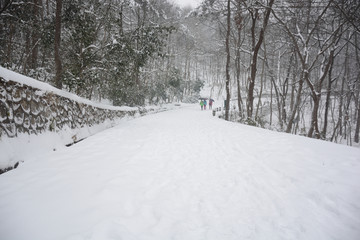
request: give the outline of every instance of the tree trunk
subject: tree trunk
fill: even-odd
[[[13,46],[12,41],[13,43],[13,37],[15,33],[15,28],[13,24],[14,23],[10,23],[9,38],[8,44],[7,47],[7,62],[10,63],[12,62],[12,50]]]
[[[247,108],[247,116],[248,118],[252,118],[253,111],[254,91],[256,77],[257,65],[257,60],[259,51],[263,41],[265,32],[268,22],[270,14],[274,0],[270,0],[267,8],[265,14],[263,22],[263,26],[260,31],[259,37],[257,42],[253,49],[252,57],[251,62],[249,85],[248,91]],[[255,35],[254,31],[258,12],[255,9],[255,16],[252,16],[253,20],[252,29],[252,40],[254,44],[255,39]]]
[[[256,106],[255,120],[258,119],[258,115],[260,106],[262,104],[261,101],[263,89],[264,82],[264,78],[265,62],[265,58],[263,61],[262,68],[260,84],[260,94],[259,92],[257,107]]]
[[[26,30],[25,39],[25,49],[22,60],[23,64],[23,72],[26,76],[27,75],[30,61],[29,59],[30,55],[30,50],[31,46],[30,35],[29,30]]]
[[[55,27],[55,39],[54,44],[55,42],[55,49],[54,47],[55,53],[55,66],[56,70],[55,81],[55,86],[60,89],[62,89],[62,63],[60,55],[60,51],[61,33],[61,20],[62,4],[62,0],[56,0],[56,8]]]
[[[281,129],[283,129],[283,125],[281,111],[281,102],[279,96],[279,91],[274,78],[273,76],[269,77],[271,78],[271,82],[273,83],[273,87],[275,91],[276,101],[277,101],[278,115],[279,122]]]
[[[256,48],[255,41],[255,31],[256,21],[258,12],[256,9],[255,16],[252,15],[252,24],[251,28],[252,44],[252,54],[250,68],[250,75],[248,78],[248,93],[246,105],[247,109],[247,118],[251,118],[252,117],[253,107],[253,102],[254,98],[253,94],[254,90],[256,73],[257,69],[256,67],[258,50],[260,49],[260,45],[257,49],[257,51],[255,51],[255,46]]]
[[[270,83],[271,87],[270,92],[270,126],[272,125],[272,121],[273,109],[272,104],[273,106],[273,81],[270,81],[271,85]]]
[[[345,67],[345,71],[344,75],[342,79],[341,86],[340,98],[339,103],[338,123],[335,129],[334,130],[333,135],[331,141],[337,136],[336,132],[338,127],[340,136],[343,134],[343,120],[342,122],[343,117],[343,113],[344,91],[347,72],[348,68],[345,66],[348,66],[349,55],[348,52],[348,46],[347,44],[345,55],[344,65]]]
[[[278,115],[279,123],[282,130],[283,128],[283,123],[282,119],[281,108],[280,93],[274,77],[274,74],[269,65],[267,61],[266,52],[266,47],[264,47],[264,62],[265,62],[269,72],[270,72],[270,77],[272,85],[271,86],[271,116],[272,114],[272,103],[273,95],[272,91],[273,87],[275,91],[276,102],[277,102]],[[271,124],[272,122],[272,115],[271,117]]]
[[[296,75],[296,71],[294,69],[293,73],[291,86],[291,90],[290,105],[290,112],[292,112],[294,108],[295,92]],[[294,58],[295,56],[295,62],[294,66],[297,66],[297,59],[295,54]]]
[[[225,120],[229,121],[230,95],[230,48],[229,44],[230,36],[230,23],[231,15],[230,17],[231,12],[230,9],[230,5],[231,1],[229,0],[227,2],[227,24],[226,43],[226,52],[227,56],[226,63],[226,93]]]
[[[119,32],[122,37],[123,33],[123,5],[122,3],[120,7],[119,18]]]
[[[260,91],[258,99],[257,108],[256,106],[255,120],[258,119],[258,115],[260,104],[261,106],[261,101],[263,89],[264,76],[265,66],[265,62],[267,61],[266,54],[267,56],[266,51],[266,46],[264,43],[264,58],[262,64],[262,70],[261,75],[260,79],[261,77],[260,87]]]
[[[354,138],[354,142],[359,143],[359,139],[360,123],[360,98],[359,91],[358,89],[357,104],[357,120],[355,132]]]
[[[239,115],[240,119],[243,115],[242,111],[242,99],[241,94],[240,79],[240,75],[241,65],[240,58],[241,38],[242,22],[241,5],[241,1],[239,0],[237,2],[237,10],[235,18],[235,20],[237,27],[237,39],[236,56],[235,65],[236,69],[236,73],[237,93],[237,100],[239,112]]]
[[[309,86],[311,90],[312,96],[312,98],[314,102],[314,106],[312,115],[311,126],[308,133],[308,137],[314,137],[319,139],[321,136],[321,134],[319,130],[318,119],[318,112],[321,96],[321,90],[323,82],[325,78],[329,71],[330,67],[333,64],[334,56],[335,49],[331,49],[328,60],[322,74],[315,85],[311,83],[309,78],[305,79]],[[314,136],[313,131],[315,131],[315,135]]]
[[[359,143],[359,139],[360,123],[360,86],[360,82],[358,78],[357,85],[357,94],[356,98],[357,104],[356,103],[357,116],[357,120],[354,137],[354,142]],[[357,47],[355,49],[355,53],[357,62],[358,70],[360,66],[360,61],[358,49]],[[355,33],[355,41],[356,47],[357,45],[358,47],[357,43],[358,44],[357,36]]]
[[[289,87],[289,81],[293,64],[293,59],[295,54],[292,54],[290,58],[289,66],[287,70],[287,74],[282,88],[281,101],[282,120],[282,124],[286,124],[287,120],[286,103],[286,99]],[[283,125],[282,128],[283,130]]]
[[[323,139],[326,139],[327,128],[328,124],[328,115],[330,103],[331,91],[332,81],[332,73],[333,65],[332,63],[329,70],[328,81],[327,92],[325,106],[324,120],[324,124],[323,129],[321,133]]]
[[[311,126],[308,132],[307,136],[310,137],[314,137],[318,139],[321,137],[320,134],[320,132],[318,126],[318,112],[320,100],[320,96],[316,95],[317,96],[313,96],[313,100],[314,104],[312,114]],[[315,134],[314,132],[315,130]]]
[[[40,0],[34,0],[33,4],[34,24],[32,34],[32,47],[31,64],[31,68],[33,69],[37,68],[38,55],[38,51],[39,31],[38,32],[40,20],[38,19],[40,18],[39,14],[39,10],[40,6],[38,5],[39,1]]]
[[[286,132],[289,133],[291,132],[292,126],[294,122],[295,124],[295,116],[299,108],[301,100],[302,91],[304,80],[305,77],[308,77],[303,75],[305,75],[309,73],[307,72],[303,72],[301,77],[300,77],[298,90],[294,106],[287,125]]]

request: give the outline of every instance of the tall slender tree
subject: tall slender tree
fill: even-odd
[[[252,50],[251,54],[252,54],[251,58],[249,82],[247,101],[247,117],[252,119],[253,112],[254,90],[256,80],[257,66],[258,55],[265,36],[265,31],[267,27],[271,11],[272,11],[272,5],[274,4],[274,0],[270,0],[265,7],[264,16],[262,25],[257,41],[256,38],[255,29],[257,21],[259,17],[259,7],[256,1],[254,5],[247,6],[248,11],[251,15],[252,20],[251,33]]]
[[[62,63],[60,54],[61,36],[61,22],[62,4],[62,0],[56,0],[56,7],[55,26],[55,33],[54,44],[55,64],[56,71],[55,80],[55,86],[60,89],[62,89]]]
[[[231,15],[231,1],[229,0],[227,2],[227,22],[226,41],[226,87],[226,92],[225,111],[225,120],[229,120],[230,99],[230,53],[230,40],[231,22],[230,23]]]

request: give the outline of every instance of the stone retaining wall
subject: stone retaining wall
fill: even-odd
[[[23,83],[14,81],[0,77],[0,174],[17,167],[20,163],[25,161],[27,154],[31,154],[38,149],[47,150],[55,144],[57,140],[61,139],[62,144],[69,146],[95,133],[106,129],[115,125],[124,117],[133,117],[147,114],[151,112],[156,112],[163,111],[168,108],[142,108],[116,107],[97,104],[69,93],[54,88],[46,84],[35,81],[33,86]],[[49,134],[53,136],[45,145],[39,145],[38,141]]]
[[[77,102],[74,100],[61,96],[12,81],[7,81],[0,77],[0,138],[6,136],[11,138],[16,136],[21,133],[35,134],[39,134],[45,131],[55,131],[62,130],[65,126],[72,129],[99,124],[107,120],[113,120],[116,118],[122,118],[127,115],[133,116],[137,113],[144,114],[147,110],[112,110],[95,107],[87,104]]]

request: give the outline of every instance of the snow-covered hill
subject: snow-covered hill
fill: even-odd
[[[200,111],[199,106],[196,105],[148,116],[128,121],[90,137],[75,145],[42,154],[31,155],[15,170],[0,175],[0,226],[1,240],[23,240],[28,239],[47,240],[124,239],[129,240],[208,239],[236,239],[273,240],[286,239],[321,240],[339,239],[356,240],[360,238],[360,150],[327,142],[264,130],[222,120],[212,116],[210,111]]]

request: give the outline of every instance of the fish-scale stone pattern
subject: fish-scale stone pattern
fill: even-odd
[[[136,113],[145,114],[147,110],[143,109],[122,111],[123,110],[112,110],[99,108],[86,104],[61,96],[56,95],[51,92],[47,92],[36,88],[12,81],[8,81],[0,77],[0,137],[6,136],[11,138],[17,136],[21,133],[35,134],[39,134],[45,131],[59,131],[66,127],[73,129],[100,124],[107,120],[113,120],[117,118],[122,118],[126,116],[134,116]]]

